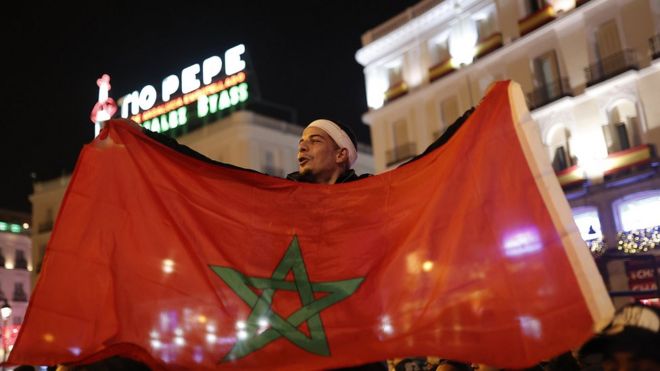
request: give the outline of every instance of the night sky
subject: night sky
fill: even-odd
[[[110,96],[116,99],[149,83],[158,87],[163,78],[213,55],[223,56],[224,50],[241,43],[246,45],[250,66],[256,76],[261,99],[293,108],[301,125],[319,117],[332,117],[352,126],[362,142],[369,142],[368,128],[360,121],[366,109],[363,69],[355,60],[355,53],[361,46],[361,35],[418,2],[414,0],[355,0],[251,1],[180,2],[176,3],[114,2],[69,4],[65,2],[13,2],[14,11],[5,10],[0,14],[3,52],[1,157],[4,163],[0,201],[0,209],[30,212],[31,208],[28,198],[32,191],[32,181],[49,180],[72,171],[81,148],[93,138],[93,126],[89,118],[91,110],[98,97],[96,79],[106,72],[112,77]]]

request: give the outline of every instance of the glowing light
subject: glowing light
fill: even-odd
[[[200,314],[200,315],[197,316],[197,322],[201,324],[203,324],[207,322],[207,320],[206,316]]]
[[[505,237],[503,245],[504,247],[504,253],[506,256],[513,257],[530,254],[539,251],[542,247],[538,234],[535,229],[530,229],[528,230],[518,231],[510,235]]]
[[[202,350],[198,347],[196,347],[194,351],[193,358],[193,360],[197,363],[201,363],[203,360],[203,354]]]
[[[47,333],[43,335],[43,338],[45,341],[50,343],[54,341],[54,336],[52,334],[48,333]]]
[[[17,224],[10,224],[10,231],[16,233],[20,233],[21,231],[21,226]]]
[[[29,229],[30,225],[27,223],[23,223],[23,229],[27,229],[25,230]]]
[[[216,331],[216,327],[212,324],[208,324],[206,327],[206,331],[210,333],[215,333]]]
[[[633,199],[624,200],[617,205],[618,212],[621,228],[624,231],[629,231],[649,228],[660,225],[660,214],[657,209],[660,209],[660,194],[655,194],[645,197],[637,197]]]
[[[476,45],[478,38],[478,32],[476,22],[467,15],[460,15],[457,22],[452,27],[450,31],[448,47],[452,60],[455,66],[472,63],[476,50]]]
[[[542,330],[540,321],[534,317],[530,316],[519,316],[519,323],[524,334],[528,336],[536,339],[540,339],[542,334]]]
[[[245,47],[242,43],[236,46],[229,49],[225,53],[225,74],[230,75],[244,70],[246,66],[246,62],[241,59],[241,55],[245,52]]]
[[[150,343],[152,348],[155,349],[160,349],[162,346],[162,344],[160,340],[156,339],[151,339]]]
[[[160,335],[159,334],[157,331],[154,330],[150,332],[150,338],[154,339],[158,339]]]
[[[261,327],[266,327],[270,324],[269,323],[268,319],[264,318],[260,318],[258,321],[258,325]]]
[[[236,328],[240,330],[242,330],[246,329],[246,325],[245,321],[237,321],[236,324]]]
[[[394,329],[391,323],[390,317],[386,315],[381,318],[381,328],[382,332],[388,335],[390,335],[394,333]]]
[[[162,270],[166,273],[172,273],[174,270],[174,261],[170,259],[164,259],[162,265]]]
[[[239,330],[237,333],[237,337],[239,340],[243,340],[247,339],[248,335],[247,331],[243,330]]]
[[[178,336],[174,337],[174,344],[178,346],[182,346],[185,345],[185,339],[181,336]]]
[[[212,344],[216,343],[217,339],[217,336],[215,334],[211,333],[207,333],[206,335],[206,339],[207,343]]]
[[[593,208],[577,208],[573,210],[573,215],[575,222],[578,227],[582,239],[586,241],[597,238],[602,237],[601,227],[597,210],[594,206]]]
[[[177,328],[174,330],[174,334],[179,337],[183,335],[183,330],[181,328]]]
[[[564,12],[573,9],[576,5],[576,1],[574,0],[549,0],[549,2],[552,7],[555,11],[556,12]]]
[[[422,267],[423,271],[428,272],[430,272],[433,268],[434,265],[432,261],[425,261],[422,265]]]
[[[73,355],[78,356],[81,354],[81,348],[77,347],[73,347],[69,348],[69,350]]]
[[[6,264],[4,265],[6,269],[13,269],[14,267],[14,263],[12,262],[8,261],[4,263]]]

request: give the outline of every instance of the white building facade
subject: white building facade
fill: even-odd
[[[17,334],[24,319],[31,290],[32,253],[32,245],[29,234],[30,228],[30,219],[28,214],[0,210],[0,306],[9,305],[12,309],[10,317],[2,324],[2,330],[8,351],[13,345]],[[0,353],[3,357],[4,349],[0,349]]]
[[[355,59],[364,66],[368,109],[362,118],[371,131],[375,171],[383,172],[420,153],[466,110],[477,105],[491,82],[508,79],[518,82],[526,94],[532,115],[539,127],[546,150],[573,210],[577,224],[598,261],[612,295],[622,302],[637,298],[658,296],[658,256],[660,252],[660,202],[660,176],[656,151],[660,141],[660,0],[425,0],[365,34]],[[626,291],[645,291],[645,295]]]

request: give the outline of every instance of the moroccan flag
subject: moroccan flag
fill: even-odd
[[[45,257],[42,270],[9,364],[85,363],[118,354],[142,361],[155,369],[261,369],[312,370],[353,365],[400,357],[430,355],[507,367],[526,367],[580,345],[611,318],[612,306],[588,250],[580,236],[525,105],[520,86],[509,82],[497,82],[467,120],[440,140],[433,150],[395,170],[346,184],[328,185],[298,183],[203,160],[155,140],[127,121],[109,121],[99,136],[83,149],[65,197]]]

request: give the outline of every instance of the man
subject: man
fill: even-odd
[[[583,365],[590,369],[600,369],[606,371],[627,371],[631,370],[640,371],[660,371],[660,309],[654,307],[633,303],[620,308],[616,313],[612,321],[602,332],[591,339],[580,348],[578,358]]]
[[[367,174],[358,176],[352,168],[357,159],[357,140],[353,132],[346,126],[324,119],[319,119],[312,122],[304,129],[298,145],[298,171],[287,175],[287,179],[302,182],[322,184],[329,184],[344,183],[370,176]],[[380,362],[345,368],[335,369],[335,371],[383,371],[387,370],[385,362]]]
[[[304,130],[298,145],[298,155],[299,171],[287,175],[287,179],[303,182],[326,184],[344,183],[370,176],[367,174],[358,176],[352,168],[357,158],[357,139],[351,130],[345,126],[326,119],[319,119],[310,123]]]

